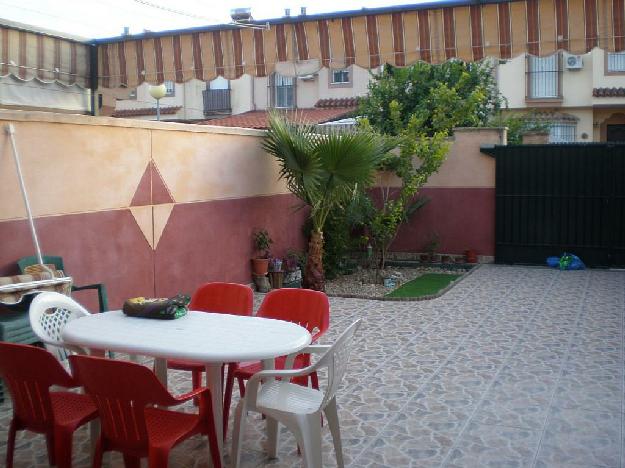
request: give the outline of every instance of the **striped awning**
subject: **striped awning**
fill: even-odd
[[[375,68],[384,63],[402,66],[421,60],[437,64],[454,57],[473,62],[487,57],[508,58],[527,53],[544,56],[563,49],[578,55],[598,46],[610,51],[622,51],[625,47],[624,22],[624,0],[546,0],[486,1],[478,2],[420,6],[380,10],[366,10],[341,14],[295,17],[270,22],[270,30],[255,30],[226,26],[113,39],[99,44],[99,69],[100,87],[136,86],[144,82],[157,83],[167,80],[182,82],[192,79],[209,80],[221,75],[228,79],[235,79],[245,74],[264,77],[276,70],[288,74],[307,74],[320,67],[341,68],[354,64],[367,69]]]
[[[79,41],[5,25],[0,25],[0,77],[11,75],[21,80],[26,81],[37,79],[43,82],[56,82],[66,85],[78,84],[83,87],[87,87],[89,83],[89,45]]]

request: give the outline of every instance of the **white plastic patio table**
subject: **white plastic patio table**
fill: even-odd
[[[174,320],[155,320],[127,317],[120,310],[94,314],[69,322],[61,334],[65,342],[88,349],[117,351],[135,355],[144,355],[156,358],[156,373],[166,386],[166,359],[177,359],[193,361],[206,365],[208,387],[211,391],[213,409],[220,450],[222,454],[222,428],[223,396],[221,367],[223,363],[262,360],[264,368],[273,368],[273,358],[297,352],[310,344],[312,335],[304,328],[290,322],[254,317],[245,317],[232,315],[191,311],[184,317]],[[277,425],[268,419],[269,445],[269,454],[274,457],[277,449]]]

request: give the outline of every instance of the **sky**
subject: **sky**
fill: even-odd
[[[266,19],[283,17],[285,8],[291,8],[291,16],[299,15],[301,7],[306,7],[308,14],[322,13],[397,5],[424,3],[424,0],[341,0],[340,2],[328,0],[301,0],[297,2],[281,0],[224,0],[218,1],[204,0],[12,0],[0,0],[0,15],[2,19],[14,21],[87,38],[98,38],[120,36],[124,28],[129,26],[131,35],[141,33],[145,30],[156,31],[228,23],[230,19],[230,10],[236,8],[251,7],[254,19]]]

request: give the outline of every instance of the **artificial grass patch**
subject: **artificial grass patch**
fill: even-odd
[[[435,294],[463,275],[457,274],[426,273],[413,280],[406,283],[400,287],[385,296],[398,298],[402,297],[411,298],[426,296]]]

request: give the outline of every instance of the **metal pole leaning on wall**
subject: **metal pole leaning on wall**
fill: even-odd
[[[39,263],[43,265],[43,260],[37,234],[36,231],[28,197],[22,173],[20,161],[15,140],[15,129],[12,123],[5,126],[5,131],[9,137],[12,146],[12,150],[16,167],[19,182],[29,222],[32,237]]]

